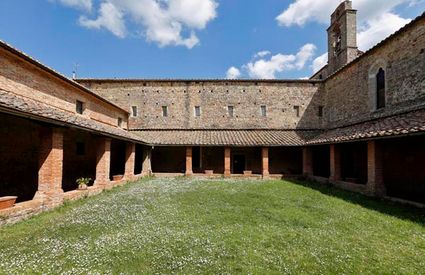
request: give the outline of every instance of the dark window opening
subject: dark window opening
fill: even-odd
[[[76,112],[79,114],[83,114],[84,110],[84,103],[82,101],[76,100]]]
[[[86,151],[85,148],[85,143],[83,142],[76,142],[76,155],[79,156],[84,156]]]
[[[319,117],[323,117],[323,111],[324,107],[323,106],[319,106],[318,109],[318,115]]]
[[[300,117],[300,107],[298,106],[294,106],[294,110],[295,110],[296,117]]]
[[[168,107],[166,106],[162,106],[162,111],[163,117],[168,117]]]
[[[201,110],[200,106],[195,106],[195,117],[200,117],[201,115]]]
[[[228,113],[229,117],[234,117],[234,106],[228,106]]]
[[[377,103],[376,105],[377,109],[380,109],[385,107],[385,83],[385,71],[381,68],[380,68],[376,76],[377,90]]]
[[[137,117],[138,115],[137,106],[132,106],[132,115],[133,117]]]
[[[122,118],[119,117],[117,123],[118,127],[122,127]]]
[[[323,79],[323,75],[321,73],[319,76],[319,79]]]
[[[262,117],[266,117],[267,115],[267,107],[264,105],[263,105],[260,107],[261,111],[261,115]]]

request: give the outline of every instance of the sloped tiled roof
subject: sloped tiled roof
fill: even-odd
[[[425,132],[425,109],[418,110],[383,118],[381,118],[345,127],[330,129],[313,138],[306,143],[309,144],[314,144],[337,143],[357,140],[378,138],[405,135],[416,134],[421,132]]]
[[[307,140],[318,134],[317,131],[278,130],[137,130],[139,131],[132,131],[148,144],[166,146],[164,145],[185,146],[195,145],[206,146],[297,146],[304,145]]]
[[[139,136],[125,130],[105,124],[62,110],[58,109],[46,104],[27,98],[19,96],[1,89],[0,90],[0,107],[18,114],[24,114],[40,120],[46,120],[57,123],[93,131],[110,136],[123,139],[141,142]]]

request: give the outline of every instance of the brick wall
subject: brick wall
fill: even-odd
[[[309,128],[317,128],[322,126],[322,119],[318,115],[318,107],[324,105],[321,89],[322,84],[318,82],[293,82],[265,81],[261,82],[249,81],[243,82],[221,81],[126,81],[79,80],[97,94],[130,111],[132,106],[138,106],[138,117],[129,119],[130,128],[167,129],[198,128],[202,129],[221,128],[241,129],[252,128],[276,128],[280,129]],[[201,106],[201,117],[194,117],[194,106]],[[264,104],[267,109],[267,117],[261,117],[260,108]],[[227,106],[234,106],[234,117],[229,117]],[[168,106],[168,117],[163,117],[162,106]],[[301,107],[298,118],[294,106]]]
[[[122,117],[124,126],[127,120],[127,113],[104,101],[44,71],[38,67],[0,48],[0,89],[25,97],[39,101],[74,114],[76,110],[76,99],[84,102],[85,109],[84,116],[108,125],[117,126],[118,117]]]

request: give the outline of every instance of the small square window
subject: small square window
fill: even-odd
[[[85,143],[81,142],[76,142],[76,155],[79,156],[84,156],[85,154]]]
[[[234,117],[234,106],[228,106],[228,116],[230,117]]]
[[[294,106],[294,110],[296,115],[296,117],[300,117],[300,106]]]
[[[318,109],[318,115],[319,117],[323,117],[323,111],[324,107],[323,106],[319,106]]]
[[[76,113],[81,114],[83,114],[84,110],[84,103],[82,101],[76,100]]]
[[[261,114],[262,117],[266,117],[267,115],[267,107],[264,105],[263,104],[260,108]]]
[[[123,121],[121,117],[119,117],[117,121],[117,123],[118,127],[122,127],[122,123]]]
[[[138,113],[137,106],[132,106],[132,117],[137,117],[138,115]]]
[[[201,107],[199,106],[195,106],[194,111],[195,118],[196,117],[200,117],[201,115]]]
[[[162,113],[163,117],[168,117],[168,106],[162,106]]]

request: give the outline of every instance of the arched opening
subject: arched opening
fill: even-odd
[[[384,108],[385,106],[385,73],[384,69],[380,68],[378,71],[378,73],[376,75],[376,97],[377,95],[376,102],[376,108],[379,109]]]

